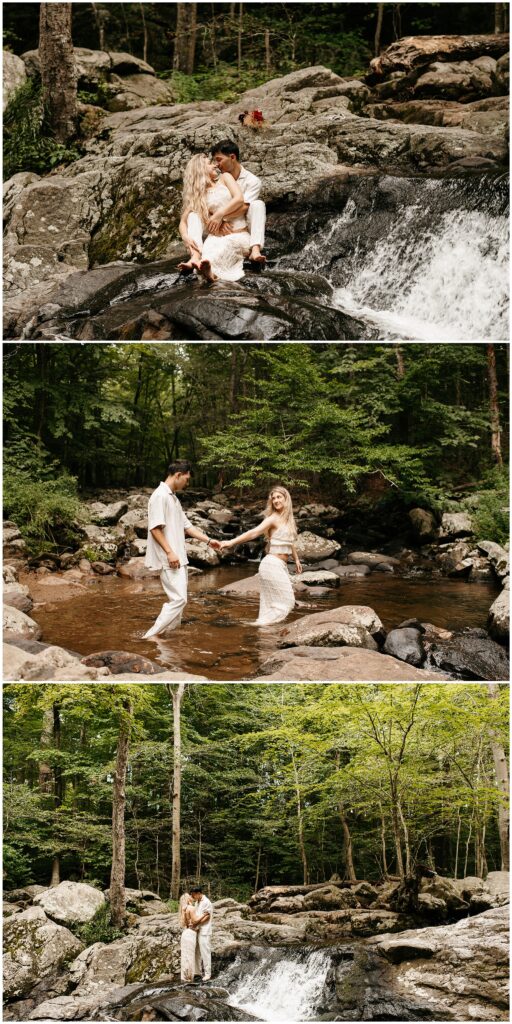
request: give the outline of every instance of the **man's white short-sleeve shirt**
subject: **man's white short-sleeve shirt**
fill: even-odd
[[[162,547],[157,543],[150,531],[157,527],[161,527],[169,546],[178,557],[181,566],[188,565],[185,540],[185,530],[193,525],[187,518],[177,497],[165,482],[161,482],[150,497],[148,505],[148,537],[145,566],[151,569],[169,568],[168,558]]]
[[[259,198],[261,187],[261,180],[255,175],[242,166],[237,182],[243,194],[244,202],[250,204]]]

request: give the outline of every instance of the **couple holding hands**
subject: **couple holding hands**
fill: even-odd
[[[232,539],[225,541],[212,540],[187,519],[177,495],[188,487],[191,474],[190,462],[176,461],[168,466],[166,478],[150,496],[148,508],[148,539],[145,563],[147,568],[160,570],[160,579],[167,598],[154,624],[145,634],[143,639],[155,639],[165,631],[179,627],[187,599],[187,558],[185,537],[189,536],[205,543],[219,551],[226,551],[265,535],[267,542],[267,553],[260,563],[258,574],[260,583],[260,608],[255,625],[264,626],[283,621],[295,606],[295,598],[287,567],[288,559],[293,557],[298,574],[303,571],[296,549],[297,533],[290,494],[284,487],[277,486],[270,491],[262,522],[254,528]]]

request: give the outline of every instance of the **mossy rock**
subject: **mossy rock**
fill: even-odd
[[[181,214],[181,192],[160,169],[160,176],[135,184],[121,181],[116,189],[113,204],[98,231],[92,236],[89,248],[90,265],[102,265],[120,259],[147,262],[165,257],[171,243],[177,239],[179,222]]]

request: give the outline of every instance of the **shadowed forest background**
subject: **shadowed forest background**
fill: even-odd
[[[171,458],[192,459],[195,469],[192,487],[231,489],[233,494],[263,496],[267,488],[278,481],[293,488],[294,494],[327,501],[366,517],[376,514],[390,523],[416,504],[436,510],[469,508],[480,532],[503,542],[508,538],[507,437],[507,345],[264,344],[91,344],[81,345],[21,343],[4,345],[4,512],[37,547],[43,540],[63,542],[80,510],[79,493],[89,489],[156,486]]]
[[[178,883],[203,878],[215,899],[227,896],[244,899],[264,884],[319,882],[335,874],[348,879],[410,874],[419,860],[450,876],[481,875],[508,865],[508,820],[501,771],[507,739],[508,686],[453,684],[355,685],[183,685],[125,685],[12,684],[4,687],[4,747],[5,863],[8,887],[68,879],[108,884],[111,868],[111,826],[115,765],[122,745],[126,762],[126,885],[168,894],[171,887],[171,853]],[[171,818],[177,812],[173,757],[181,743],[181,842],[173,851]]]

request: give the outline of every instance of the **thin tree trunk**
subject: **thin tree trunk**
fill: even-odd
[[[509,820],[508,794],[509,790],[507,757],[503,746],[497,737],[493,729],[489,730],[495,770],[496,785],[501,797],[498,809],[498,824],[501,854],[501,870],[509,871],[510,857]],[[487,683],[487,690],[492,701],[498,698],[500,686],[496,683]]]
[[[397,378],[401,380],[405,374],[405,366],[404,362],[402,349],[400,344],[394,345],[396,357],[397,365]]]
[[[501,448],[501,430],[498,397],[498,390],[496,369],[495,346],[490,342],[487,346],[487,363],[491,429],[491,446],[493,457],[500,468],[503,464]]]
[[[292,750],[292,762],[294,777],[297,813],[298,835],[299,847],[303,869],[303,873],[304,885],[309,884],[309,870],[304,839],[303,813],[298,772],[294,755]]]
[[[495,17],[494,30],[495,34],[503,34],[506,30],[506,14],[508,5],[504,3],[494,3],[494,19]]]
[[[384,877],[387,878],[389,872],[388,871],[387,859],[386,850],[386,836],[385,821],[382,807],[379,803],[380,810],[381,822],[381,848],[382,852],[383,872]]]
[[[99,49],[104,52],[106,48],[105,41],[105,32],[106,12],[99,8],[96,3],[92,3],[92,7],[95,21],[99,37]]]
[[[181,851],[180,847],[181,839],[180,831],[181,813],[181,725],[180,721],[181,705],[185,689],[185,683],[174,684],[167,684],[168,693],[171,697],[173,710],[173,768],[172,791],[172,857],[171,880],[171,898],[177,901],[179,897],[181,870]]]
[[[75,122],[77,114],[77,79],[71,31],[71,3],[41,3],[40,8],[39,54],[43,104],[48,124],[57,142],[66,143],[75,133]]]
[[[349,881],[356,881],[356,875],[353,862],[352,849],[352,839],[348,823],[344,811],[344,805],[340,802],[338,806],[343,832],[344,842],[345,874]]]
[[[237,46],[237,61],[238,73],[241,74],[242,64],[242,46],[243,24],[243,3],[239,3],[239,16],[238,23]]]
[[[271,65],[270,42],[270,31],[267,27],[264,34],[265,52],[265,69],[269,73]]]
[[[139,5],[141,15],[143,30],[143,60],[147,63],[148,49],[148,35],[147,28],[144,11],[144,3],[140,2]]]
[[[110,882],[110,900],[112,924],[116,927],[120,927],[124,924],[126,911],[125,876],[125,810],[126,796],[125,792],[131,727],[131,703],[127,698],[123,703],[120,718],[116,762],[114,773],[112,808],[112,862]]]
[[[383,26],[384,7],[384,3],[377,3],[377,19],[374,40],[374,54],[376,57],[380,54],[382,26]]]
[[[405,864],[405,873],[408,878],[411,874],[411,855],[409,837],[408,829],[401,805],[401,802],[398,798],[397,803],[397,807],[399,818],[401,823],[404,841],[406,861]]]
[[[254,889],[255,894],[258,890],[259,878],[260,871],[261,857],[262,848],[260,843],[258,850],[258,855],[257,859]]]
[[[458,820],[457,835],[456,844],[455,859],[454,874],[454,878],[457,879],[458,875],[458,865],[459,849],[460,841],[461,825],[461,821],[460,810],[458,810]]]

